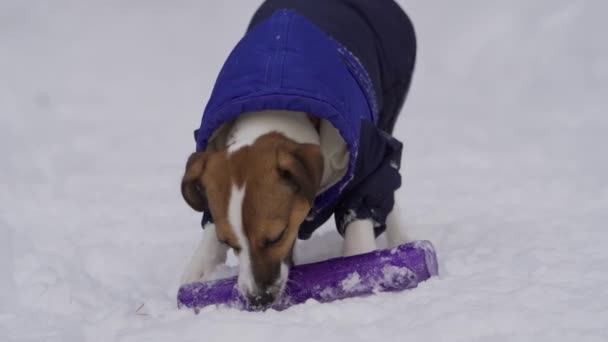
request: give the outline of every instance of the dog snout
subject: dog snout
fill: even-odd
[[[281,287],[280,284],[273,284],[268,286],[257,286],[257,290],[255,290],[247,294],[247,299],[250,306],[255,309],[265,309],[273,305],[280,296]]]
[[[256,282],[254,289],[247,294],[247,298],[249,303],[253,308],[260,309],[265,309],[271,306],[279,299],[282,294],[283,284],[283,279],[280,277],[276,277],[273,281],[263,282]]]
[[[273,265],[266,265],[258,263],[252,268],[251,277],[247,277],[247,273],[239,274],[239,288],[240,292],[247,301],[249,306],[255,310],[264,310],[269,308],[279,300],[283,293],[288,277],[288,267],[285,263],[280,263]],[[267,267],[260,267],[261,265]]]
[[[263,290],[259,292],[248,294],[247,299],[250,306],[255,309],[265,309],[271,306],[275,301],[277,297],[277,293],[273,293],[275,292],[268,290]]]

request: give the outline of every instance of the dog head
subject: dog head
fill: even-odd
[[[210,211],[214,220],[219,241],[231,247],[239,259],[238,288],[253,306],[264,307],[272,303],[281,295],[286,282],[292,251],[300,225],[308,214],[320,185],[323,169],[323,162],[318,145],[297,143],[278,133],[269,133],[259,137],[253,144],[245,146],[233,152],[227,150],[199,152],[192,154],[188,160],[181,186],[183,197],[192,208],[198,211]]]

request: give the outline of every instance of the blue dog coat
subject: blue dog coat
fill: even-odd
[[[352,53],[350,48],[343,45],[306,17],[291,9],[275,9],[277,2],[268,1],[258,11],[250,29],[233,50],[221,70],[203,115],[200,127],[195,133],[197,151],[205,150],[213,133],[223,124],[233,120],[242,113],[266,110],[283,110],[305,112],[329,121],[337,130],[347,145],[350,158],[345,175],[336,183],[318,195],[307,218],[300,227],[299,238],[306,239],[334,213],[339,232],[343,233],[346,226],[355,219],[370,219],[374,222],[376,235],[384,231],[386,218],[394,206],[394,192],[402,185],[399,172],[402,144],[385,131],[392,131],[392,124],[382,130],[378,123],[389,114],[393,116],[389,121],[394,124],[398,109],[388,113],[383,110],[387,94],[393,89],[386,90],[379,75],[372,77],[359,58]],[[280,5],[293,2],[311,6],[314,2],[322,6],[324,0],[304,2],[296,1],[278,1]],[[390,100],[402,103],[407,91],[406,87],[400,91],[400,99]],[[203,225],[212,220],[210,213],[204,212]],[[400,82],[409,85],[410,70],[406,74],[407,80]]]

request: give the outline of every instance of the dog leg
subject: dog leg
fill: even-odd
[[[408,242],[409,240],[405,232],[405,228],[397,210],[392,210],[389,214],[387,218],[386,236],[389,248],[392,248],[402,244]]]
[[[201,280],[203,276],[214,271],[216,267],[226,261],[227,251],[228,247],[218,241],[216,233],[216,228],[214,224],[208,224],[204,230],[203,237],[200,243],[196,249],[189,263],[183,273],[181,279],[181,284],[189,283]]]
[[[350,256],[369,252],[377,249],[374,232],[373,222],[368,219],[364,220],[356,220],[350,223],[346,228],[344,235],[344,245],[343,256]]]

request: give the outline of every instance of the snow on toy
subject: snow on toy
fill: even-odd
[[[438,274],[436,255],[433,245],[428,241],[416,241],[390,249],[386,249],[349,257],[335,258],[320,262],[295,266],[291,268],[286,288],[282,296],[271,308],[278,310],[283,310],[293,305],[312,299],[322,302],[329,302],[350,297],[364,296],[379,292],[399,291],[416,287],[418,283]],[[178,290],[178,307],[193,308],[197,313],[201,308],[211,305],[223,305],[244,310],[255,311],[239,293],[237,287],[237,276],[224,279],[186,284]]]

